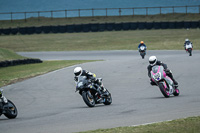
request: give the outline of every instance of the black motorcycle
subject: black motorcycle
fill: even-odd
[[[105,105],[110,105],[112,103],[112,99],[111,94],[106,88],[106,93],[105,91],[104,95],[100,95],[97,90],[99,86],[99,85],[95,83],[90,80],[87,79],[86,76],[80,76],[78,79],[78,81],[76,85],[76,92],[79,91],[79,93],[82,97],[84,101],[88,107],[93,107],[96,105],[94,104],[99,104],[103,103]]]
[[[139,49],[140,54],[142,58],[143,60],[146,54],[146,48],[143,46],[142,45]]]
[[[0,90],[0,117],[3,113],[7,118],[12,119],[13,119],[17,117],[18,113],[17,109],[13,102],[9,100],[4,96],[3,95],[3,90]]]

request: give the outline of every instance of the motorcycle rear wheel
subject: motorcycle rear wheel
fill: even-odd
[[[175,96],[179,96],[180,92],[179,89],[175,89],[175,92],[172,94]]]
[[[8,111],[7,109],[5,114],[4,114],[7,118],[12,119],[16,118],[18,114],[18,112],[16,106],[15,107],[14,103],[12,103],[9,99],[7,105],[8,103],[7,107],[8,105]]]
[[[170,95],[169,92],[168,93],[166,89],[161,82],[160,84],[159,82],[159,86],[160,90],[165,97],[168,98],[169,98]]]
[[[88,107],[94,107],[95,106],[95,102],[94,97],[91,98],[88,93],[90,92],[83,92],[82,95],[82,97],[84,101]]]

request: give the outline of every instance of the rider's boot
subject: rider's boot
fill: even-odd
[[[175,86],[178,86],[178,82],[175,80],[173,76],[171,76],[172,81],[173,81]]]
[[[174,78],[171,71],[170,72],[169,70],[168,75],[173,81],[175,86],[178,86],[178,83]]]
[[[172,79],[173,81],[175,86],[178,86],[178,82],[173,78]]]
[[[103,86],[101,86],[102,95],[100,96],[107,96],[108,94],[106,88]]]

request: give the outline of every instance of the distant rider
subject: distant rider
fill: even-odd
[[[192,43],[189,39],[185,39],[184,47],[186,51],[186,45],[192,44],[190,45],[192,45],[192,49],[193,47]]]
[[[74,70],[75,77],[74,78],[74,79],[77,84],[79,76],[86,76],[88,80],[90,80],[94,83],[98,85],[100,87],[97,87],[97,90],[100,95],[108,94],[106,93],[106,89],[104,87],[101,79],[96,78],[96,75],[95,74],[90,72],[86,70],[84,70],[80,67],[76,67]]]
[[[140,53],[140,47],[143,46],[145,47],[145,51],[147,47],[146,46],[144,43],[144,41],[141,41],[139,45],[138,44],[138,49]]]
[[[152,85],[156,85],[155,82],[154,83],[151,79],[151,73],[152,67],[156,65],[160,65],[164,67],[164,70],[169,77],[173,80],[174,84],[174,85],[178,85],[178,83],[174,78],[172,74],[172,71],[167,68],[167,64],[165,64],[162,62],[157,60],[156,56],[150,56],[149,59],[149,64],[147,68],[148,70],[148,75],[150,79],[151,82],[149,83]]]
[[[143,46],[145,47],[145,55],[146,53],[147,46],[144,44],[144,40],[143,42],[142,40],[138,46],[138,51],[141,52],[140,47]]]

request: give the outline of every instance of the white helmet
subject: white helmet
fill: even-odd
[[[185,43],[187,41],[189,41],[189,39],[185,39]]]
[[[82,69],[81,67],[76,67],[74,70],[75,77],[76,76],[80,76],[81,75],[83,70]]]
[[[149,62],[151,66],[153,66],[157,63],[157,59],[156,56],[150,56],[149,58]]]

